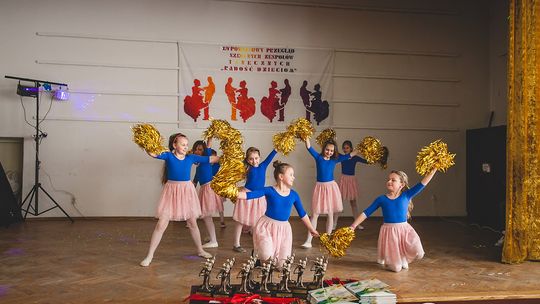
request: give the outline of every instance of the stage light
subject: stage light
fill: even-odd
[[[70,94],[67,90],[63,90],[61,87],[60,89],[56,90],[54,94],[54,98],[57,100],[62,101],[66,101],[69,99],[70,95]]]
[[[24,96],[33,97],[37,97],[39,91],[37,87],[31,86],[27,86],[19,84],[18,83],[17,90],[17,95]]]

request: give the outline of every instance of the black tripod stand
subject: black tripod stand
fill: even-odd
[[[40,167],[39,152],[39,146],[42,138],[47,136],[39,128],[40,121],[39,112],[40,97],[39,96],[39,87],[43,84],[47,83],[48,84],[63,86],[67,87],[67,84],[24,78],[9,76],[6,75],[5,78],[16,79],[20,81],[26,81],[35,83],[33,88],[26,88],[29,93],[23,96],[36,97],[36,118],[35,116],[36,123],[34,127],[35,131],[34,139],[35,143],[35,180],[34,185],[21,204],[21,208],[23,207],[29,197],[28,205],[25,210],[24,220],[29,212],[35,216],[42,214],[55,208],[59,208],[72,223],[73,220],[65,211],[42,186],[39,180],[39,171]],[[54,204],[54,206],[46,210],[39,212],[39,190],[44,192]],[[34,204],[32,207],[32,201]]]

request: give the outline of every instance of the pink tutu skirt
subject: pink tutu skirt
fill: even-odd
[[[383,264],[388,268],[394,271],[400,271],[403,266],[417,259],[421,259],[424,255],[424,251],[419,236],[411,225],[406,222],[401,223],[384,223],[381,227],[378,242],[378,263]]]
[[[195,187],[191,181],[168,181],[163,187],[157,210],[156,218],[161,218],[165,217],[175,221],[184,221],[191,218],[198,218],[201,214],[201,208]]]
[[[235,221],[247,226],[254,226],[257,222],[261,216],[265,215],[267,203],[266,199],[263,195],[262,197],[254,199],[246,200],[242,199],[238,199],[234,206],[233,214],[233,218]]]
[[[343,210],[342,197],[338,186],[335,181],[330,181],[328,182],[317,182],[314,188],[312,202],[312,213],[323,214],[342,212]]]
[[[224,208],[223,203],[223,199],[218,195],[214,192],[210,185],[210,183],[206,183],[200,187],[199,192],[199,198],[201,205],[201,212],[203,217],[211,216],[216,213],[223,212]]]
[[[343,200],[355,200],[358,196],[358,189],[356,177],[354,176],[342,174],[339,181],[339,187],[342,197]]]
[[[281,267],[287,257],[291,255],[292,249],[292,229],[289,221],[280,221],[272,219],[266,216],[262,216],[257,222],[253,230],[253,236],[254,250],[261,260],[264,261],[270,258],[278,257],[278,266]]]

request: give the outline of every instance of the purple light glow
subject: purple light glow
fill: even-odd
[[[187,255],[182,257],[186,260],[190,260],[192,261],[196,260],[200,260],[201,258],[201,257],[194,255]]]
[[[119,241],[123,243],[128,245],[135,244],[136,242],[136,240],[134,238],[126,236],[122,236],[118,238],[118,242]]]
[[[0,285],[0,296],[3,296],[7,294],[10,288],[10,286],[8,285]]]
[[[24,249],[20,248],[11,248],[7,250],[3,253],[9,256],[20,256],[24,254],[25,253]]]
[[[54,97],[56,100],[65,101],[69,100],[70,94],[69,92],[61,90],[57,90],[54,95]]]

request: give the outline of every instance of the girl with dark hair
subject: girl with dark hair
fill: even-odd
[[[358,196],[358,187],[356,178],[355,174],[356,164],[359,163],[367,164],[368,162],[364,159],[357,155],[346,160],[341,163],[341,176],[338,184],[340,191],[343,200],[348,200],[351,206],[351,210],[354,218],[358,217],[358,208],[356,200]],[[350,153],[353,149],[352,142],[349,140],[345,140],[342,145],[342,149],[344,154]],[[333,228],[335,229],[338,221],[338,214],[334,218]],[[357,228],[359,229],[363,229],[363,227],[359,225]]]
[[[213,164],[209,163],[199,163],[197,167],[194,179],[194,185],[200,182],[199,197],[201,208],[201,216],[204,222],[209,235],[209,241],[201,246],[204,248],[214,248],[218,247],[218,244],[216,236],[215,227],[212,216],[216,213],[223,213],[223,199],[212,190],[210,183],[213,178]],[[194,154],[202,156],[212,156],[211,139],[208,139],[207,143],[201,140],[195,142],[192,149]]]
[[[243,226],[253,227],[257,221],[266,211],[266,199],[262,197],[251,199],[238,199],[234,207],[233,214],[233,218],[236,222],[234,236],[233,250],[237,252],[247,252],[240,244],[240,239],[242,232]],[[264,161],[260,162],[260,150],[254,147],[249,147],[246,152],[245,161],[247,168],[246,182],[244,188],[248,191],[260,190],[264,188],[267,168],[278,151],[274,150],[268,155]]]
[[[312,204],[312,210],[311,224],[316,230],[318,218],[320,214],[328,214],[327,220],[326,231],[329,235],[333,228],[333,217],[335,213],[342,212],[343,208],[341,193],[337,184],[334,179],[333,173],[336,165],[354,156],[359,152],[355,151],[344,155],[340,155],[337,150],[337,145],[334,140],[328,140],[323,144],[321,153],[317,153],[310,143],[310,138],[305,138],[305,144],[307,149],[316,162],[317,174],[317,182],[313,191]],[[308,234],[306,241],[300,246],[306,249],[312,247],[312,236]]]

